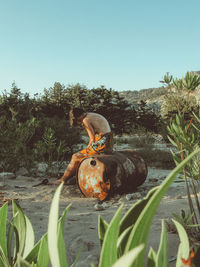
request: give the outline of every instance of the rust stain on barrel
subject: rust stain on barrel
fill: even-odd
[[[96,198],[102,200],[106,199],[109,195],[118,192],[118,193],[133,190],[135,189],[145,181],[147,174],[147,168],[146,164],[142,158],[134,151],[129,150],[125,151],[115,152],[109,155],[107,154],[96,155],[82,160],[77,171],[77,179],[78,185],[82,193],[87,197],[91,197]]]
[[[102,200],[106,198],[109,192],[110,188],[110,182],[104,182],[103,177],[103,175],[105,168],[104,164],[93,157],[89,158],[87,158],[83,160],[81,164],[81,169],[79,166],[78,173],[78,180],[79,186],[83,194],[88,197],[93,197]]]

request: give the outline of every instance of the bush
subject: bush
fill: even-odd
[[[168,169],[168,168],[171,169],[175,167],[175,164],[172,156],[170,152],[169,151],[165,151],[158,149],[144,149],[146,148],[139,150],[138,153],[144,159],[148,166],[151,166],[159,168]]]
[[[0,119],[0,149],[1,167],[3,171],[16,171],[20,167],[26,167],[29,171],[33,167],[34,163],[34,157],[32,152],[28,144],[33,136],[37,127],[37,123],[34,118],[23,123],[17,122],[16,118],[9,120],[3,115]]]
[[[115,147],[119,146],[121,144],[128,144],[129,148],[137,151],[140,156],[144,159],[147,164],[147,165],[156,167],[165,168],[171,168],[171,169],[175,167],[175,165],[171,152],[155,148],[154,145],[156,141],[152,134],[152,133],[149,132],[148,131],[146,135],[139,133],[137,135],[129,137],[114,138],[115,144],[114,142]]]

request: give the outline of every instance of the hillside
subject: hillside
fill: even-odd
[[[164,96],[167,92],[167,90],[163,85],[162,87],[145,89],[142,89],[138,91],[131,91],[129,90],[120,92],[120,96],[123,96],[127,101],[135,106],[142,100],[147,102],[147,105],[155,112],[159,112],[161,111],[161,107],[163,102]],[[200,101],[200,87],[198,88],[197,88],[195,92],[192,93],[196,98],[199,103]],[[200,75],[200,71],[193,71],[193,73]]]
[[[129,91],[124,91],[120,92],[120,95],[124,97],[127,101],[133,103],[137,103],[141,101],[142,100],[149,102],[150,101],[155,101],[158,99],[163,97],[166,93],[166,88],[164,87],[158,87],[160,88],[156,88],[142,89],[138,91],[133,91],[127,90]]]
[[[130,103],[134,105],[132,106],[137,106],[138,103],[142,100],[147,102],[148,107],[150,107],[154,112],[159,113],[160,113],[162,104],[163,102],[164,95],[166,94],[166,88],[164,87],[161,87],[157,88],[143,89],[139,91],[124,91],[120,92],[120,96],[122,96]]]

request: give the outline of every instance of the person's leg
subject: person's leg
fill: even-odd
[[[65,182],[76,174],[76,171],[81,160],[85,158],[93,155],[99,153],[93,149],[92,146],[91,146],[84,149],[82,150],[72,155],[72,156],[71,160],[62,177],[54,182],[54,184],[58,184],[64,182]]]
[[[76,171],[78,166],[80,162],[84,157],[80,152],[73,154],[71,160],[64,173],[62,177],[55,182],[56,183],[58,183],[65,182],[76,174]]]

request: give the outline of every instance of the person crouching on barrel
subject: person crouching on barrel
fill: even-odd
[[[87,132],[89,137],[89,141],[88,146],[84,149],[72,155],[71,160],[64,173],[62,177],[54,182],[57,184],[64,182],[65,184],[68,179],[74,176],[81,160],[85,158],[96,154],[107,153],[112,153],[113,149],[113,138],[110,126],[106,118],[99,114],[91,112],[86,112],[80,108],[72,108],[69,113],[70,125],[73,126],[83,125]]]

